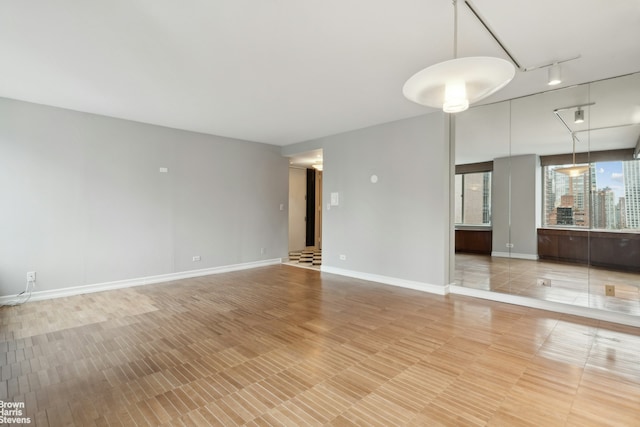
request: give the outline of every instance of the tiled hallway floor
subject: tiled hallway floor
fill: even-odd
[[[314,248],[308,248],[301,251],[293,251],[289,253],[289,259],[285,264],[315,269],[315,270],[319,270],[322,263],[322,250]]]

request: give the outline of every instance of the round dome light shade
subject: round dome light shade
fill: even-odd
[[[573,178],[578,177],[589,171],[589,165],[572,165],[574,166],[559,168],[555,169],[555,172],[559,172]]]
[[[406,98],[421,105],[437,108],[442,108],[449,112],[465,111],[464,106],[486,98],[504,87],[515,77],[515,68],[511,63],[500,58],[488,57],[464,57],[442,62],[431,66],[420,71],[411,77],[405,84],[403,88],[403,93]],[[466,98],[447,99],[447,95],[453,92],[458,94],[466,92]],[[464,90],[450,91],[451,86],[460,87],[462,83]],[[454,109],[448,109],[447,105],[455,105]]]

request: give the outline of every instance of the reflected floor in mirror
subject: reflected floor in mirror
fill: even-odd
[[[455,283],[466,287],[505,293],[551,301],[601,309],[640,316],[640,274],[610,270],[582,265],[556,262],[513,259],[470,254],[455,253]],[[611,296],[606,294],[607,285],[613,285],[615,295]]]

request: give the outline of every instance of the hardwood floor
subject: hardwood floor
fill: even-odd
[[[640,316],[640,273],[624,272],[595,267],[588,267],[584,265],[557,262],[502,258],[482,255],[455,253],[455,283],[472,288],[512,294],[545,300],[601,309]],[[615,285],[615,296],[605,296],[605,285]],[[547,285],[539,284],[540,279],[548,280]]]
[[[25,402],[24,414],[37,426],[173,425],[275,425],[393,426],[402,425],[591,426],[640,426],[640,329],[455,295],[439,296],[282,265],[121,290],[36,302],[1,309],[1,401]]]

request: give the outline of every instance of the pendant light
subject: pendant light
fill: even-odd
[[[589,165],[577,165],[575,158],[576,154],[575,149],[576,138],[575,135],[572,135],[573,145],[573,165],[568,167],[558,168],[554,170],[557,172],[562,173],[569,176],[569,177],[574,178],[580,176],[585,173],[589,170]]]
[[[420,71],[407,80],[403,88],[403,93],[406,98],[421,105],[437,108],[442,108],[445,113],[456,113],[466,110],[471,104],[489,96],[506,86],[514,78],[515,72],[514,65],[503,59],[492,57],[471,57],[457,58],[457,0],[453,0],[454,10],[454,59],[435,64]]]

